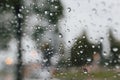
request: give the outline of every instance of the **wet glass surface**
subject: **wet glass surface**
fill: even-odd
[[[0,80],[119,80],[120,78],[120,20],[120,0],[0,0]]]

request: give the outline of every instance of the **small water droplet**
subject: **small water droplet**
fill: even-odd
[[[45,64],[48,60],[49,59],[44,59],[43,61]]]
[[[59,38],[63,38],[63,36],[60,32],[59,34]]]
[[[102,36],[100,39],[100,42],[103,42],[104,38]]]
[[[50,42],[53,40],[49,39],[49,43]]]
[[[95,45],[92,45],[92,48],[95,48]]]
[[[117,33],[118,32],[117,29],[114,29],[114,33]]]
[[[28,13],[31,11],[27,10],[25,11]]]
[[[18,14],[19,19],[20,18],[22,18],[24,17],[20,14]]]
[[[94,14],[97,14],[97,9],[95,8],[93,8],[92,11]]]
[[[71,8],[70,7],[67,8],[69,13],[70,11],[71,13]]]
[[[79,49],[81,46],[78,46]]]
[[[71,43],[71,41],[68,41],[68,43]]]
[[[86,36],[83,36],[83,38],[86,38]]]
[[[59,8],[57,7],[59,6],[55,6],[55,9]]]
[[[48,11],[44,11],[45,15],[49,14],[48,13]]]
[[[7,4],[6,3],[6,7],[9,8],[11,6]]]
[[[53,13],[50,13],[50,16],[53,16]]]
[[[103,0],[101,3],[104,7],[106,4]]]
[[[81,55],[83,52],[84,51],[80,51]]]
[[[105,62],[105,65],[108,66],[110,64],[107,62]]]
[[[87,61],[90,62],[92,61],[91,58],[87,58]]]
[[[115,67],[116,69],[120,69],[120,66],[116,65]]]
[[[79,55],[81,53],[76,53]]]
[[[107,56],[107,52],[105,50],[103,53],[104,56]]]
[[[110,22],[112,22],[112,18],[110,18],[106,19]]]
[[[83,73],[86,74],[88,73],[88,70],[85,68],[83,68]]]
[[[70,32],[70,29],[67,29],[68,32]]]
[[[25,47],[30,48],[30,46],[28,45]]]
[[[37,37],[37,41],[40,41],[39,37],[38,39]]]

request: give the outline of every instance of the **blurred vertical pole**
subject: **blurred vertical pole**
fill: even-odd
[[[17,67],[16,72],[16,80],[23,80],[23,75],[22,70],[23,72],[22,67],[22,62],[23,64],[22,59],[22,21],[23,21],[22,17],[19,17],[23,15],[22,14],[20,10],[21,10],[21,0],[17,0],[16,2],[18,3],[15,3],[14,8],[15,6],[15,13],[17,20],[17,27],[16,25],[17,29],[17,31],[16,35],[17,33],[16,37],[18,42],[17,45],[18,52],[17,53],[17,62],[16,69]]]

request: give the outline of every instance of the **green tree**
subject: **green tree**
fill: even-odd
[[[113,35],[112,31],[110,30],[109,34],[110,46],[110,54],[109,65],[113,66],[118,65],[120,65],[120,41],[116,39]]]
[[[17,67],[15,68],[17,68],[16,72],[17,70],[16,75],[17,75],[16,80],[22,80],[23,75],[22,74],[22,46],[21,48],[22,44],[22,30],[23,18],[20,17],[20,15],[23,15],[21,11],[20,11],[22,4],[21,5],[22,1],[20,0],[2,0],[1,2],[0,0],[0,5],[3,11],[6,10],[4,11],[8,11],[11,7],[12,6],[13,7],[12,11],[14,14],[16,18],[15,21],[16,19],[16,23],[13,22],[13,24],[17,24],[15,26],[11,25],[11,28],[14,28],[13,29],[15,28],[15,32],[14,36],[15,35],[14,37],[16,38],[18,42],[17,44],[18,48],[17,46],[18,52],[17,61],[18,59],[17,63]],[[13,34],[9,34],[11,32],[13,31],[14,32],[14,30],[12,30],[12,29],[10,31],[9,28],[10,30],[10,28],[7,27],[9,26],[5,27],[4,25],[4,23],[2,27],[1,25],[2,29],[4,28],[4,30],[2,30],[2,31],[6,32],[6,33],[1,32],[3,33],[0,35],[0,37],[1,35],[3,39],[4,38],[7,40],[5,41],[7,42],[2,45],[8,45],[6,44],[11,38],[11,36]],[[9,30],[9,32],[9,33],[8,32],[7,34],[8,30]],[[4,34],[6,36],[3,36]],[[5,38],[9,38],[7,39]]]
[[[53,31],[52,30],[51,33],[52,32],[58,36],[59,36],[59,32],[60,34],[59,29],[58,22],[63,15],[63,8],[61,3],[60,0],[44,0],[46,1],[42,0],[42,2],[43,6],[40,6],[37,4],[39,0],[34,1],[35,4],[33,6],[33,10],[34,10],[36,14],[40,14],[40,16],[41,16],[46,19],[47,19],[47,20],[49,24],[49,25],[47,26],[36,26],[35,32],[33,34],[33,38],[37,43],[37,44],[41,42],[41,37],[40,33],[42,33],[43,36],[44,32],[50,32],[49,28],[47,27],[51,25],[52,26],[54,26],[53,29]],[[53,40],[52,38],[53,41],[55,37],[55,35],[52,36]]]
[[[24,3],[23,0],[0,0],[0,14],[4,14],[6,12],[10,12],[14,14],[13,22],[12,19],[9,23],[11,24],[9,26],[0,22],[0,48],[4,49],[7,48],[7,45],[10,40],[10,39],[15,38],[16,38],[18,42],[17,45],[18,52],[16,53],[18,53],[17,60],[18,58],[17,65],[16,76],[16,80],[21,80],[23,79],[22,68],[22,62],[23,64],[22,57],[22,40],[25,24],[24,26],[24,21],[26,17],[27,13],[26,12],[27,8],[26,7],[23,3]],[[39,1],[41,0],[33,0],[33,4],[34,5],[30,6],[29,10],[35,12],[37,15],[38,13],[40,18],[41,17],[47,19],[49,23],[49,25],[54,25],[54,29],[55,29],[52,33],[58,35],[59,33],[58,23],[59,19],[63,14],[63,8],[61,4],[60,0],[43,0]],[[33,36],[33,39],[38,43],[39,43],[38,39],[40,40],[41,37],[39,36],[44,33],[45,33],[46,30],[47,32],[47,28],[42,27],[44,26],[37,25],[35,29],[36,29],[32,36]],[[55,38],[57,38],[53,36],[55,35],[52,36],[53,40],[53,46],[54,46],[58,45],[55,43],[57,43]],[[40,5],[43,4],[41,5],[43,6],[38,6]],[[41,4],[41,1],[43,2]],[[55,47],[54,48],[57,50]],[[42,28],[39,28],[40,27]]]
[[[60,37],[59,39],[60,30],[59,32],[59,27],[58,23],[60,19],[63,15],[63,8],[61,3],[60,0],[45,0],[45,1],[43,0],[42,2],[43,6],[39,6],[37,3],[39,2],[36,1],[34,6],[33,4],[33,9],[37,15],[39,12],[43,18],[47,19],[48,25],[49,26],[36,26],[35,32],[33,34],[33,38],[35,41],[37,45],[38,49],[40,49],[40,46],[47,44],[45,43],[44,42],[44,38],[42,37],[46,37],[45,34],[48,33],[50,33],[46,35],[48,35],[51,34],[49,40],[52,42],[47,41],[48,44],[49,42],[50,47],[48,48],[53,50],[49,51],[43,50],[43,55],[45,58],[46,54],[49,61],[48,65],[49,64],[51,64],[50,61],[50,60],[54,53],[58,53],[60,52],[59,49],[60,47],[59,46],[61,42],[59,41]],[[49,30],[52,29],[51,31]],[[49,54],[50,52],[50,56]],[[51,27],[53,28],[50,28]]]
[[[83,66],[83,65],[91,63],[93,60],[93,54],[95,54],[97,52],[101,54],[102,47],[101,43],[95,44],[90,43],[88,39],[87,38],[85,31],[82,36],[79,38],[77,40],[74,44],[72,48],[71,49],[71,62],[73,66]]]

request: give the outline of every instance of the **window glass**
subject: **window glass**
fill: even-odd
[[[118,0],[0,0],[0,80],[119,80],[120,78],[120,29],[120,1]]]

